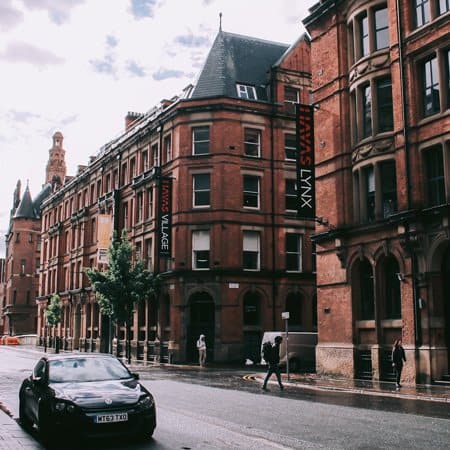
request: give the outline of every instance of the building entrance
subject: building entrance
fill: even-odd
[[[190,311],[190,320],[188,328],[186,346],[187,344],[186,354],[189,362],[198,362],[198,352],[196,346],[196,342],[200,335],[200,334],[204,334],[206,338],[207,352],[207,363],[214,361],[215,316],[214,302],[211,296],[206,292],[201,292],[192,295],[189,301]]]

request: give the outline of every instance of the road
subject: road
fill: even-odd
[[[153,439],[145,443],[135,443],[120,441],[95,443],[92,448],[117,449],[349,449],[447,449],[450,441],[450,425],[449,406],[424,402],[407,402],[396,399],[370,399],[348,394],[313,394],[289,387],[282,393],[273,385],[269,393],[262,392],[259,384],[244,379],[245,370],[168,370],[153,368],[141,372],[141,381],[155,396],[158,414],[158,425]],[[18,414],[18,404],[17,393],[21,380],[28,375],[39,355],[0,346],[0,402],[7,406],[15,418]]]

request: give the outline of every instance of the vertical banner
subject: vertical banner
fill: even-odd
[[[108,214],[101,214],[98,216],[97,237],[97,257],[98,263],[108,264],[108,249],[111,243],[112,229],[112,217]]]
[[[315,190],[314,167],[314,135],[313,112],[313,105],[296,104],[296,127],[297,149],[297,156],[296,160],[297,166],[297,217],[307,219],[315,219]]]
[[[172,179],[167,177],[163,177],[160,179],[159,192],[158,231],[159,234],[158,239],[158,248],[159,256],[163,258],[171,258],[171,249],[172,207]]]

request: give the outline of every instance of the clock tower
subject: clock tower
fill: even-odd
[[[49,158],[46,169],[46,184],[49,183],[52,185],[53,190],[57,190],[63,184],[66,174],[65,151],[63,148],[63,137],[62,133],[58,131],[52,137],[53,141],[53,145],[49,152]]]

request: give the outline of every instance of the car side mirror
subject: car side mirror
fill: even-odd
[[[140,377],[138,373],[133,373],[131,374],[132,376],[135,380],[139,380]]]

